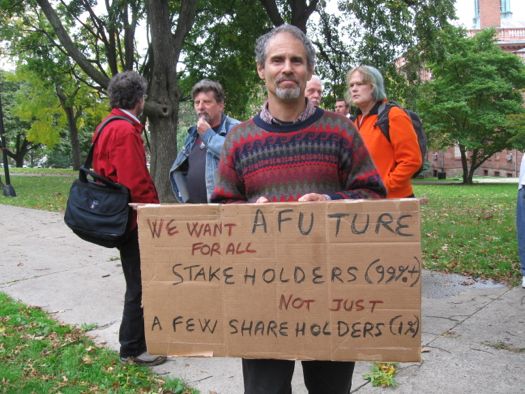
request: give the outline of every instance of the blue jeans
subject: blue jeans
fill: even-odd
[[[517,207],[516,216],[517,232],[518,246],[518,251],[521,264],[521,272],[524,277],[525,275],[525,186],[522,186],[518,193]]]

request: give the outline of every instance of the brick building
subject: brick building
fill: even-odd
[[[497,32],[497,43],[503,50],[518,55],[525,61],[525,0],[469,0],[473,17],[471,26],[467,26],[469,35],[473,36],[483,28],[494,27]],[[486,161],[476,170],[475,175],[482,176],[515,177],[519,175],[520,164],[523,153],[516,150],[506,150],[494,155]],[[452,147],[444,151],[429,151],[427,158],[430,165],[430,176],[449,177],[461,176],[463,172],[459,147]]]

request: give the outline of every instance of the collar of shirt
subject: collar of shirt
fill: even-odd
[[[265,122],[271,124],[276,124],[280,125],[284,124],[288,124],[291,122],[284,122],[277,119],[272,116],[268,108],[268,101],[266,101],[263,106],[260,113],[260,118]],[[297,119],[290,123],[296,123],[301,122],[307,119],[315,113],[316,108],[310,100],[306,99],[306,106],[305,110],[301,113]]]
[[[126,114],[138,123],[140,124],[141,123],[139,119],[133,114],[127,110],[120,108],[118,109],[120,110]]]

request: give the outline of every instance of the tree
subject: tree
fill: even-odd
[[[30,123],[19,118],[16,113],[16,98],[21,88],[21,83],[16,81],[16,79],[12,73],[4,72],[0,72],[0,90],[2,97],[4,120],[4,139],[6,147],[6,154],[15,162],[15,166],[22,167],[24,163],[24,157],[31,151],[39,147],[39,143],[32,143],[27,137],[26,131],[30,128]]]
[[[167,175],[171,163],[176,154],[176,138],[179,98],[177,74],[177,65],[184,40],[194,21],[196,6],[196,1],[188,0],[173,3],[166,0],[136,1],[106,1],[107,15],[99,16],[100,12],[95,12],[92,1],[62,1],[57,9],[53,8],[48,0],[36,0],[52,27],[58,39],[66,52],[100,90],[106,90],[111,75],[123,70],[128,70],[137,67],[137,55],[134,43],[135,33],[139,21],[145,17],[151,33],[151,43],[142,70],[149,84],[149,91],[144,113],[148,117],[151,136],[151,173],[162,201],[173,201]],[[73,20],[79,28],[84,40],[74,39],[75,29],[66,30]]]
[[[525,66],[518,56],[503,51],[495,43],[495,31],[491,29],[484,30],[472,38],[467,38],[464,31],[451,27],[440,35],[441,50],[435,54],[435,61],[429,65],[433,79],[421,86],[420,111],[430,138],[434,139],[434,145],[441,148],[456,145],[460,148],[463,171],[463,183],[471,184],[475,170],[492,155],[504,149],[512,147],[516,135],[523,132],[523,100],[520,90],[525,87]],[[521,118],[521,125],[517,120]]]
[[[415,92],[413,86],[419,83],[419,72],[435,45],[438,32],[449,25],[449,20],[454,18],[454,0],[427,0],[417,1],[401,0],[395,1],[357,0],[352,1],[338,1],[338,13],[331,12],[323,1],[318,9],[319,23],[309,22],[308,31],[312,37],[318,53],[318,73],[329,81],[326,104],[332,105],[337,97],[343,97],[346,91],[346,83],[345,79],[347,71],[359,64],[369,64],[382,71],[389,96],[402,101],[407,100],[414,108]]]
[[[247,119],[254,113],[254,105],[258,110],[261,103],[258,95],[260,83],[254,63],[254,44],[256,39],[270,29],[272,25],[266,13],[259,2],[238,0],[211,0],[204,2],[200,2],[197,12],[199,17],[188,35],[184,49],[184,59],[182,63],[184,70],[180,77],[181,90],[184,94],[182,100],[190,100],[189,94],[193,85],[202,78],[207,78],[219,81],[227,94],[226,101],[226,112],[238,119]],[[191,118],[194,122],[194,114],[193,109]],[[259,23],[252,23],[255,19]]]
[[[96,90],[83,82],[89,78],[69,58],[55,40],[53,32],[45,17],[37,10],[33,10],[29,6],[19,9],[20,4],[16,3],[10,7],[2,9],[3,24],[0,28],[1,36],[9,41],[8,51],[17,64],[16,77],[20,82],[21,92],[15,96],[16,100],[14,110],[20,117],[31,125],[26,135],[31,142],[45,145],[52,149],[63,136],[70,146],[67,150],[70,159],[63,160],[66,166],[73,165],[73,169],[79,169],[81,162],[81,140],[87,139],[80,132],[84,129],[89,129],[89,135],[105,112],[101,110],[102,102]],[[98,115],[94,118],[88,115],[94,112]]]

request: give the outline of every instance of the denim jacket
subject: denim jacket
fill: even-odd
[[[201,137],[206,149],[205,178],[208,202],[209,202],[215,185],[216,172],[220,157],[220,153],[225,140],[225,136],[234,126],[240,122],[223,114],[218,133],[209,128]],[[188,135],[169,172],[169,177],[173,193],[177,201],[185,204],[189,198],[185,176],[188,164],[187,160],[193,146],[198,136],[196,126],[192,126],[188,131]]]

